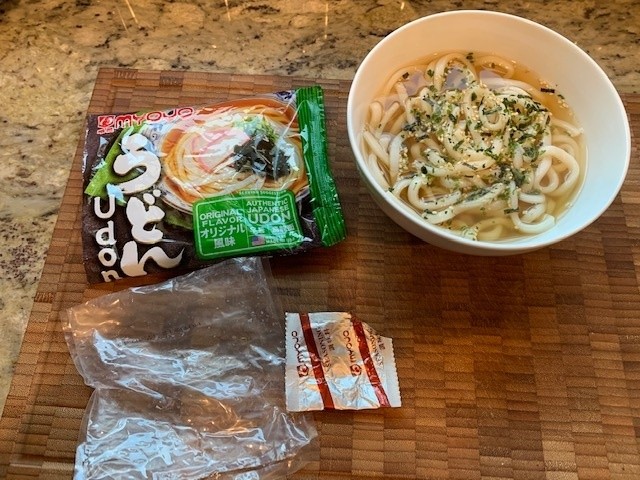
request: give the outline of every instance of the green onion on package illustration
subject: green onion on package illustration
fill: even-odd
[[[88,118],[84,155],[83,256],[89,282],[95,283],[140,276],[169,269],[192,269],[220,259],[241,256],[294,254],[316,247],[334,245],[345,238],[345,226],[335,185],[328,163],[323,92],[319,85],[241,99],[204,107],[186,107],[132,114],[93,115]]]

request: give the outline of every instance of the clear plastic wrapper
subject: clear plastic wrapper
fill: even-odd
[[[329,166],[323,90],[319,85],[202,106],[182,106],[166,110],[131,113],[92,115],[87,118],[83,160],[84,199],[83,210],[83,257],[89,283],[99,283],[168,270],[189,270],[230,257],[295,254],[317,247],[334,245],[346,237],[345,226],[335,184]]]
[[[367,324],[344,312],[316,312],[312,313],[286,313],[286,344],[287,360],[286,369],[287,409],[291,411],[305,411],[329,409],[348,410],[371,409],[385,407],[401,407],[401,398],[391,338],[380,336]]]
[[[239,257],[154,285],[134,288],[97,298],[68,310],[68,321],[64,327],[71,355],[86,384],[95,388],[86,411],[76,458],[75,479],[262,479],[281,478],[301,467],[315,449],[316,431],[311,417],[288,413],[285,408],[284,385],[285,350],[281,309],[271,294],[268,272],[260,259]]]

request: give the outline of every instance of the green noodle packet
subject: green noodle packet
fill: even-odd
[[[346,238],[345,224],[335,183],[329,165],[323,92],[321,86],[311,86],[198,107],[179,107],[167,110],[120,114],[91,115],[87,119],[83,164],[84,195],[82,228],[84,265],[90,283],[105,282],[175,269],[188,270],[225,258],[243,256],[296,254],[320,246],[331,246]]]

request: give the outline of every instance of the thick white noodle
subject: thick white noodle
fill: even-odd
[[[375,154],[371,153],[367,157],[367,161],[369,169],[378,184],[385,190],[389,190],[389,185],[386,179],[381,170],[381,168],[378,162],[378,158]]]
[[[425,70],[425,65],[412,65],[414,66],[404,67],[397,70],[391,75],[382,90],[382,96],[386,97],[390,95],[394,88],[395,84],[401,81],[405,75],[411,76],[413,74],[418,73],[422,74]]]
[[[229,186],[219,191],[219,195],[225,195],[237,191],[242,190],[248,187],[253,184],[252,189],[260,189],[264,183],[264,179],[257,175],[251,175],[245,179],[235,184]]]
[[[553,138],[552,143],[553,144],[561,148],[574,157],[577,157],[580,153],[580,148],[577,142],[571,136],[562,134],[554,134],[552,138]]]
[[[559,128],[563,130],[572,137],[576,137],[582,134],[582,128],[576,126],[566,121],[555,118],[552,118],[551,123],[551,127]]]
[[[497,240],[502,236],[503,232],[508,230],[512,227],[512,223],[510,219],[500,216],[501,217],[496,216],[482,220],[476,223],[473,228],[476,233],[476,239],[487,241]]]
[[[517,213],[511,213],[510,217],[514,224],[516,229],[522,233],[531,234],[536,234],[541,233],[547,230],[552,227],[555,223],[555,219],[552,215],[546,214],[544,216],[538,223],[529,224],[524,222],[519,218]]]
[[[383,111],[383,107],[381,103],[377,101],[375,101],[370,104],[369,111],[369,125],[376,126],[380,125],[382,119]]]
[[[519,145],[514,149],[512,161],[514,167],[520,169],[523,167],[524,163],[524,159],[523,154],[524,154],[524,150],[521,145]]]
[[[531,204],[541,204],[545,202],[546,200],[545,196],[541,194],[532,194],[521,192],[520,192],[518,196],[519,200],[526,203]]]
[[[399,198],[401,198],[402,193],[407,189],[412,180],[411,178],[406,178],[400,180],[393,185],[391,190],[393,194]]]
[[[498,196],[505,189],[505,185],[501,183],[491,186],[486,193],[470,200],[464,200],[460,203],[448,207],[442,210],[435,212],[425,212],[424,216],[430,223],[439,224],[451,219],[460,213],[471,209],[480,208],[488,204]]]
[[[378,137],[378,141],[380,145],[385,152],[387,152],[391,141],[391,140],[396,136],[389,133],[383,133]]]
[[[393,102],[390,106],[384,113],[377,128],[374,129],[379,136],[386,128],[388,123],[396,114],[400,109],[400,104],[397,102]]]
[[[433,111],[432,105],[424,100],[424,96],[413,97],[410,101],[409,108],[413,110],[414,109],[423,113],[427,115],[431,115]]]
[[[538,203],[524,210],[521,217],[522,221],[526,223],[530,224],[534,222],[538,219],[542,217],[546,212],[546,206],[542,203]]]
[[[384,165],[389,166],[389,156],[385,149],[381,146],[377,138],[373,134],[366,130],[363,133],[363,138],[366,144],[373,153],[381,160]]]
[[[433,83],[438,90],[441,90],[446,80],[448,67],[453,63],[458,63],[463,65],[466,71],[471,72],[473,76],[477,81],[475,70],[473,66],[465,56],[459,53],[452,53],[443,56],[436,61],[434,70]]]
[[[408,123],[403,115],[398,115],[395,120],[388,129],[389,133],[393,135],[398,135],[401,131],[402,133],[403,127]]]
[[[540,103],[544,103],[545,97],[540,91],[528,83],[516,80],[497,78],[486,78],[482,80],[486,86],[494,90],[500,89],[506,87],[517,87]]]
[[[447,164],[446,160],[438,150],[434,148],[430,147],[426,150],[426,157],[428,161],[435,165],[439,166],[443,166]]]
[[[564,150],[556,146],[551,145],[551,146],[544,147],[543,155],[548,155],[560,161],[568,171],[565,173],[564,178],[560,185],[555,190],[548,194],[555,196],[559,196],[563,195],[573,188],[577,181],[578,181],[580,169],[579,165],[575,158]]]
[[[403,83],[398,82],[395,86],[396,91],[398,95],[399,102],[404,108],[404,117],[406,124],[410,124],[415,122],[415,118],[412,112],[411,104],[411,100],[407,92],[406,88]]]
[[[430,190],[422,177],[417,176],[412,179],[406,184],[407,198],[413,207],[419,211],[432,210],[439,210],[447,207],[459,201],[462,195],[460,191],[455,191],[449,194],[436,197],[432,195],[428,200],[421,194],[424,190],[428,191]]]
[[[508,193],[507,204],[509,208],[513,210],[517,209],[518,205],[518,192],[514,181],[510,181],[508,187]]]
[[[397,135],[391,142],[389,146],[389,172],[390,184],[394,185],[397,179],[400,168],[400,164],[402,159],[403,139],[402,135]]]
[[[543,194],[547,195],[556,191],[560,183],[560,178],[553,166],[552,158],[546,155],[540,163],[540,165],[536,171],[534,179],[534,187],[539,190]]]
[[[479,57],[474,60],[474,65],[479,68],[485,67],[484,68],[496,71],[503,78],[509,78],[513,77],[515,71],[515,67],[514,63],[500,57],[493,55],[484,55],[486,56]]]

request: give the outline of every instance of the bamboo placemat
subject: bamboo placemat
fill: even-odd
[[[394,342],[403,401],[403,408],[358,412],[323,412],[316,415],[320,434],[320,456],[294,478],[378,478],[465,479],[496,478],[541,479],[640,479],[640,212],[640,157],[637,145],[633,147],[631,168],[623,190],[609,210],[585,231],[557,245],[528,255],[500,258],[467,257],[432,247],[404,232],[382,214],[358,179],[346,134],[345,115],[349,81],[319,80],[326,93],[330,156],[348,227],[348,239],[337,246],[270,262],[284,309],[292,311],[349,310]],[[90,392],[74,369],[62,334],[60,319],[68,307],[128,285],[124,282],[88,287],[83,269],[80,238],[81,152],[78,148],[0,426],[0,478],[71,478],[80,423]],[[156,72],[106,69],[99,72],[88,113],[119,112],[211,102],[314,83],[308,79],[184,72]],[[624,95],[635,138],[640,138],[640,95]]]

